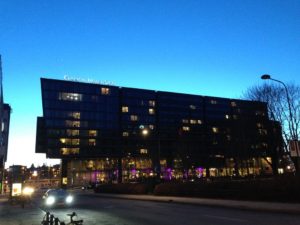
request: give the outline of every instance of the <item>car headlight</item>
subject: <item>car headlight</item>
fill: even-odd
[[[66,204],[67,203],[69,204],[73,202],[73,196],[69,196],[71,195],[67,196],[66,200]]]
[[[53,205],[55,202],[55,197],[51,196],[49,196],[46,200],[46,205]]]

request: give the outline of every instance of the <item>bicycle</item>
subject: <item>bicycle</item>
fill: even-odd
[[[70,222],[68,223],[61,223],[61,225],[83,225],[83,220],[75,220],[72,218],[78,215],[74,212],[72,214],[68,214],[66,215],[70,217]]]
[[[78,215],[74,212],[70,214],[68,214],[66,215],[70,217],[70,222],[66,223],[61,221],[57,218],[53,217],[55,216],[53,215],[48,212],[46,212],[46,213],[42,220],[41,225],[83,225],[83,220],[75,220],[72,218]]]

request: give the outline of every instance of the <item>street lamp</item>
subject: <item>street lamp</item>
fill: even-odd
[[[156,174],[158,180],[160,180],[161,169],[160,166],[160,139],[157,133],[158,149],[157,155],[152,158],[154,163],[154,166]],[[149,131],[147,127],[146,129],[142,124],[140,127],[141,131],[142,130],[141,132],[144,137],[147,137],[149,135]]]
[[[287,87],[285,83],[279,80],[271,78],[272,77],[268,74],[265,74],[261,76],[261,79],[266,80],[271,80],[279,83],[283,85],[285,90],[288,106],[289,114],[290,124],[291,132],[291,136],[293,140],[297,139],[297,138],[294,132],[295,132],[294,128],[293,119],[292,113],[290,100],[289,93]],[[296,160],[297,164],[297,169],[298,169],[300,165],[299,165],[300,163],[298,163],[298,159]],[[299,157],[297,148],[296,150],[297,158]],[[299,172],[298,170],[297,172]]]
[[[290,101],[288,90],[284,82],[281,81],[276,79],[271,78],[271,76],[267,74],[265,74],[261,76],[261,79],[266,80],[271,80],[279,83],[283,85],[285,89],[286,96],[288,105],[289,115],[291,125],[292,129],[291,131],[292,139],[295,139],[294,128],[293,124],[293,120]]]

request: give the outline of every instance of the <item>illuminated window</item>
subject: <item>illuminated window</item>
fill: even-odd
[[[82,94],[74,93],[68,93],[63,92],[59,93],[59,100],[70,101],[82,101]]]
[[[89,136],[93,137],[97,136],[97,131],[95,130],[89,130],[88,134],[89,132]]]
[[[140,154],[148,154],[148,150],[146,149],[140,149]]]
[[[197,108],[195,107],[197,106],[193,105],[188,106],[191,108],[189,109],[195,110]]]
[[[61,148],[60,150],[62,155],[70,155],[79,154],[79,148]]]
[[[130,118],[131,121],[138,121],[138,116],[136,115],[131,115]]]
[[[89,146],[95,146],[96,144],[96,140],[94,139],[89,139],[88,142]]]
[[[80,119],[80,112],[68,112],[67,116],[71,118],[78,119]]]
[[[149,108],[149,113],[150,115],[154,115],[155,114],[155,110],[153,108]]]
[[[226,135],[226,139],[229,141],[231,141],[231,136],[230,135]]]
[[[231,106],[234,107],[238,106],[237,105],[236,102],[231,102]]]
[[[149,106],[154,107],[155,107],[155,101],[153,100],[149,100]]]
[[[128,113],[129,111],[129,110],[128,106],[122,106],[122,112],[124,113]]]
[[[62,138],[60,139],[60,143],[65,144],[66,143],[66,139]]]
[[[188,125],[189,121],[188,119],[187,119],[182,119],[182,123],[187,123]]]
[[[72,145],[79,145],[80,143],[80,139],[71,139],[72,141]]]
[[[190,124],[197,124],[197,120],[195,120],[191,119],[190,122]]]
[[[80,121],[76,121],[66,120],[65,123],[66,126],[69,127],[80,127]]]
[[[73,118],[76,119],[80,119],[80,112],[74,112],[73,114]]]
[[[149,127],[152,131],[154,129],[154,125],[149,125]]]
[[[217,101],[215,100],[210,100],[210,103],[213,104],[217,104]]]
[[[201,120],[197,120],[198,125],[199,124],[202,124],[202,121]]]
[[[214,133],[218,133],[219,131],[220,130],[216,127],[212,127],[212,132]]]
[[[127,132],[123,132],[122,135],[124,137],[128,137],[129,135],[129,133]]]
[[[226,119],[230,119],[230,117],[227,113],[225,116]]]
[[[110,88],[108,88],[102,87],[101,90],[101,94],[104,95],[109,95],[110,93]]]
[[[190,127],[186,126],[183,126],[182,129],[184,131],[190,131]]]
[[[78,136],[79,134],[79,130],[75,130],[67,129],[66,132],[67,136]]]
[[[261,123],[258,123],[256,124],[258,128],[262,128],[263,127]]]

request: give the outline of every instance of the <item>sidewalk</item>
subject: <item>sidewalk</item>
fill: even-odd
[[[111,198],[126,199],[131,200],[150,201],[170,203],[188,204],[193,205],[216,207],[222,207],[246,210],[262,211],[267,212],[279,213],[300,214],[300,204],[286,203],[266,202],[244,201],[232,200],[214,199],[198,198],[182,197],[164,196],[142,195],[115,194],[109,194],[95,193],[94,195],[101,197]]]
[[[0,219],[1,217],[0,225],[12,225],[33,224],[39,224],[42,219],[44,215],[44,212],[38,208],[32,203],[28,204],[27,205],[26,203],[24,208],[22,208],[21,204],[16,203],[12,204],[8,201],[8,195],[0,195]],[[38,217],[38,222],[37,220]]]

